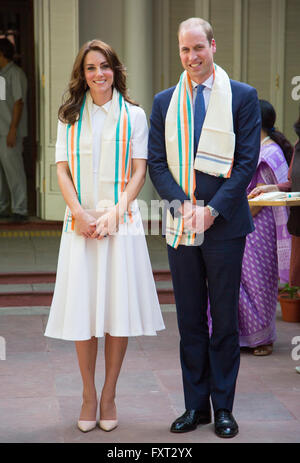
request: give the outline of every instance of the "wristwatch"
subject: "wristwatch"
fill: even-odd
[[[207,207],[209,210],[212,217],[217,217],[219,214],[219,212],[212,207],[213,206],[207,205]]]

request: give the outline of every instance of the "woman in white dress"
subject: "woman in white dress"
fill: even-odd
[[[97,338],[105,336],[105,378],[100,400],[100,414],[99,427],[106,431],[114,429],[118,425],[115,401],[116,385],[128,343],[128,336],[156,335],[156,331],[164,329],[141,218],[136,198],[145,181],[148,129],[145,113],[127,95],[125,70],[113,49],[102,41],[94,40],[85,44],[79,52],[73,67],[67,99],[60,108],[56,149],[57,172],[59,185],[67,205],[60,248],[55,289],[45,335],[51,337],[75,341],[77,354],[83,385],[83,400],[78,425],[79,429],[86,432],[96,428],[98,398],[95,383],[95,369],[98,345]]]

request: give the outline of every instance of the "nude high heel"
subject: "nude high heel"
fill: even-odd
[[[115,429],[118,425],[118,420],[116,419],[101,419],[101,407],[100,405],[101,401],[101,397],[99,405],[100,407],[100,412],[99,427],[104,431],[109,432]],[[115,408],[115,403],[114,406]]]
[[[88,432],[92,430],[96,427],[97,423],[97,421],[95,420],[83,420],[79,419],[77,422],[77,425],[80,431],[84,432]],[[98,399],[97,401],[97,407],[98,405]]]
[[[92,430],[96,427],[96,421],[91,421],[79,420],[77,423],[78,428],[83,432],[88,432]]]
[[[118,425],[118,420],[101,420],[100,418],[99,423],[99,427],[103,430],[107,432],[114,430]]]

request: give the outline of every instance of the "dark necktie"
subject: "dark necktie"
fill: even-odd
[[[205,104],[204,100],[203,91],[205,87],[204,85],[198,85],[197,88],[197,93],[195,102],[194,113],[194,154],[196,154],[198,146],[200,136],[203,124],[205,117]]]

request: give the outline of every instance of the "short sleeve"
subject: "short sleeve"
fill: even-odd
[[[133,128],[132,131],[132,159],[147,159],[148,155],[148,148],[147,150],[148,142],[148,127],[146,115],[143,109],[136,106],[132,106],[131,108]]]
[[[56,163],[59,162],[64,161],[68,161],[67,156],[66,131],[67,133],[67,124],[62,123],[61,121],[58,121],[57,136],[55,158]]]
[[[6,81],[4,77],[2,76],[0,76],[0,100],[6,100]]]
[[[17,67],[11,75],[11,89],[14,102],[15,102],[21,99],[25,102],[27,89],[27,80],[25,74],[24,75],[21,69],[20,71]]]

